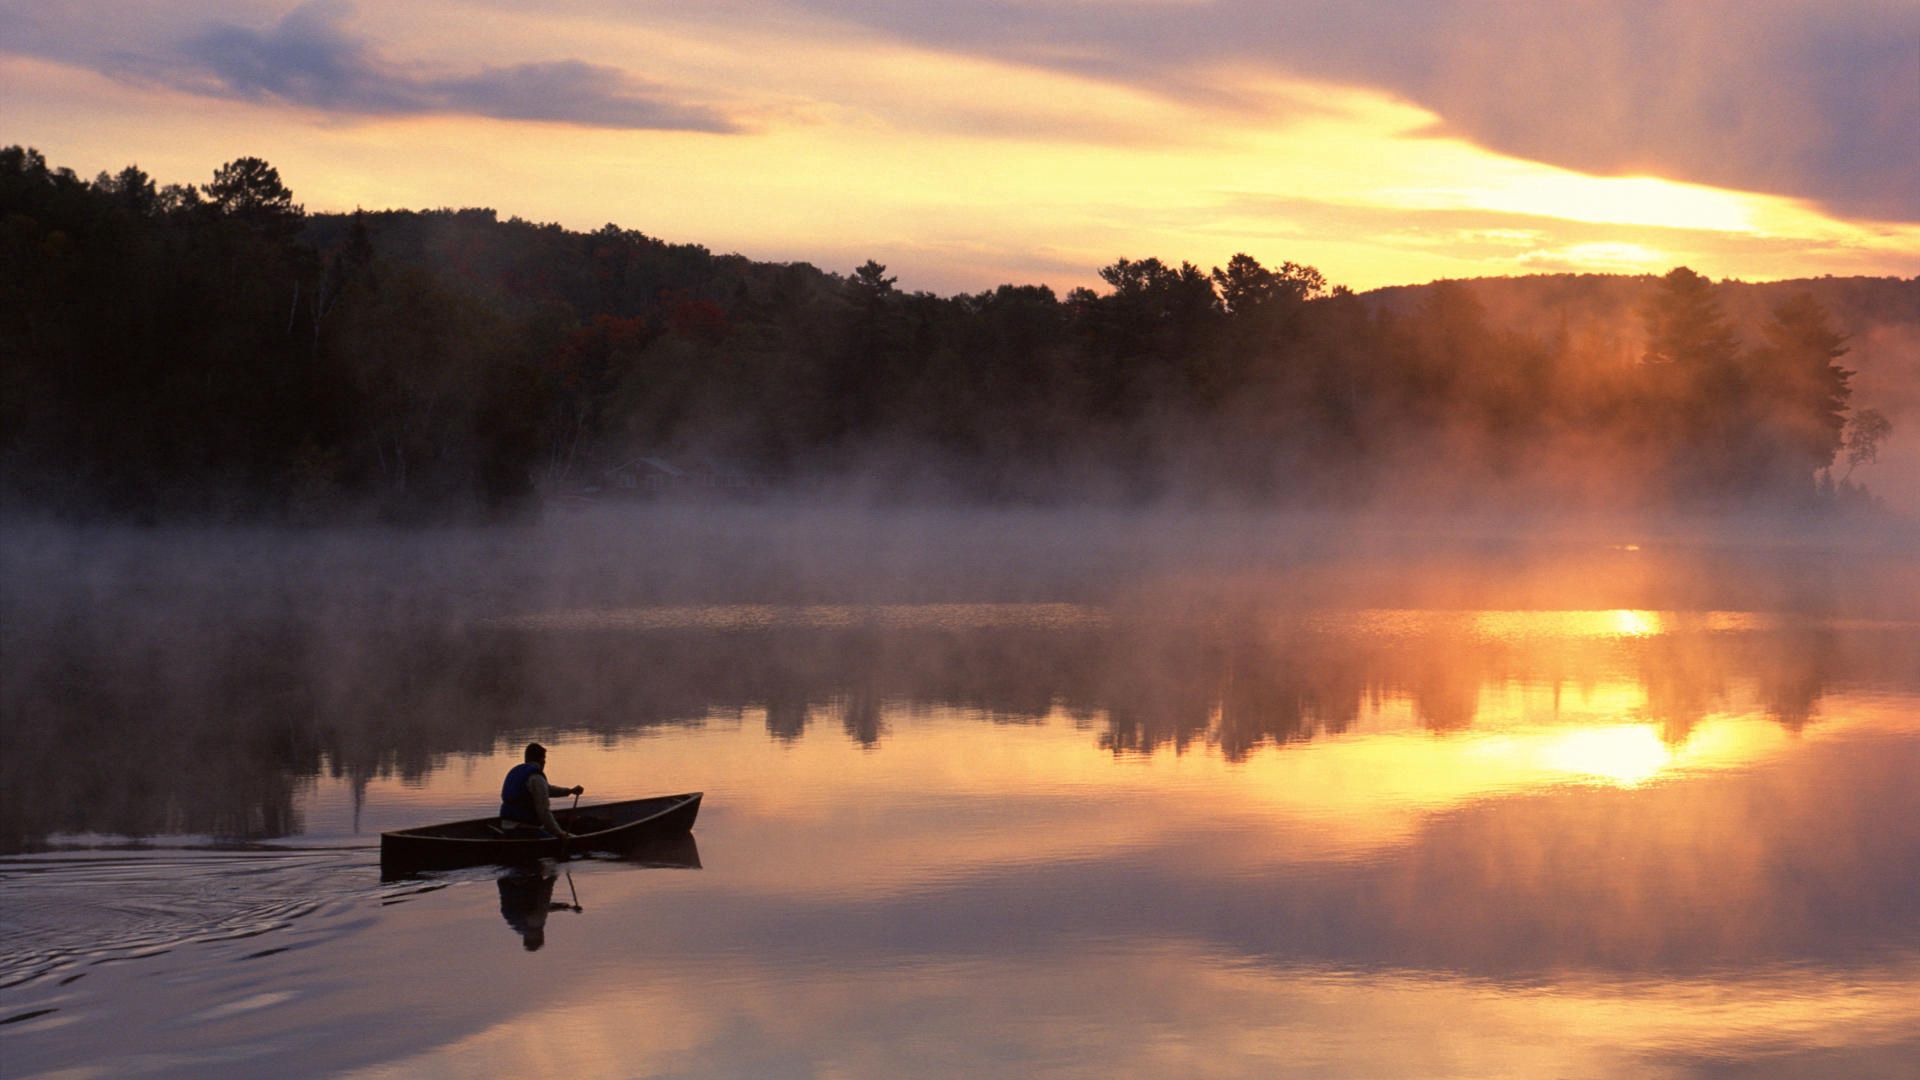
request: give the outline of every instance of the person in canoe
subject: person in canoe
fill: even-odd
[[[500,815],[502,832],[509,836],[543,833],[566,840],[571,835],[559,825],[552,813],[550,802],[552,795],[582,795],[585,789],[578,785],[568,788],[551,785],[544,773],[547,751],[540,743],[532,742],[526,747],[523,762],[510,770],[503,782]]]

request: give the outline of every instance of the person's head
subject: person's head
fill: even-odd
[[[546,748],[537,742],[530,742],[525,749],[524,756],[525,762],[541,765],[545,764],[547,753]]]

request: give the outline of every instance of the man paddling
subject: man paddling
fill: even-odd
[[[577,785],[567,789],[551,785],[544,774],[547,749],[536,741],[526,745],[523,762],[510,770],[502,785],[501,830],[509,835],[530,830],[543,830],[549,835],[564,839],[571,835],[558,824],[551,810],[550,799],[553,794],[579,796],[585,789]]]

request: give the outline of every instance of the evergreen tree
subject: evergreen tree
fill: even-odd
[[[219,167],[205,192],[212,207],[223,216],[262,232],[290,238],[298,233],[302,226],[303,208],[294,202],[292,193],[281,180],[278,170],[258,157],[242,157]]]
[[[1785,482],[1804,488],[1815,471],[1830,467],[1840,447],[1846,422],[1852,372],[1836,362],[1847,353],[1846,336],[1833,330],[1827,311],[1810,295],[1802,292],[1777,306],[1763,330],[1765,345],[1754,354],[1755,376],[1765,408],[1764,419],[1776,445]]]
[[[1711,497],[1750,485],[1753,450],[1749,438],[1755,419],[1738,341],[1714,295],[1710,280],[1681,266],[1661,278],[1644,310],[1648,336],[1643,361],[1651,382],[1649,406],[1654,415],[1656,434],[1668,459],[1671,480],[1686,497]]]

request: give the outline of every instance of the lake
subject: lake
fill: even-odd
[[[851,512],[733,507],[589,512],[495,530],[5,530],[0,691],[0,1056],[6,1076],[462,1076],[503,1070],[577,1076],[1911,1075],[1920,1053],[1920,581],[1909,533],[1864,537],[1610,522],[1537,530],[1218,514]],[[704,790],[691,840],[640,857],[380,879],[378,832],[493,812],[502,776],[531,738],[551,746],[549,775],[597,800]]]

